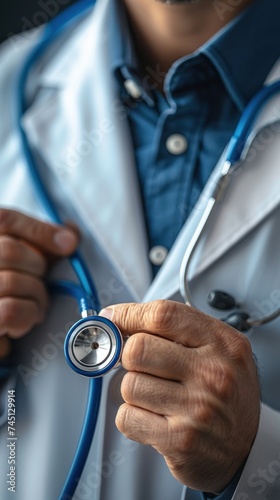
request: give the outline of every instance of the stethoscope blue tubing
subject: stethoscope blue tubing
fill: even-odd
[[[269,85],[265,85],[251,100],[246,107],[240,119],[227,148],[226,157],[226,161],[233,165],[239,161],[242,155],[247,140],[251,132],[257,117],[265,105],[271,97],[280,91],[280,82],[277,81]]]
[[[89,10],[93,7],[95,0],[86,0],[76,3],[50,22],[44,29],[41,39],[27,57],[16,81],[13,104],[13,115],[15,122],[15,126],[19,133],[24,156],[28,165],[28,169],[34,184],[36,192],[40,202],[53,222],[62,224],[60,217],[46,190],[36,167],[21,120],[26,108],[25,93],[25,86],[30,69],[43,54],[50,44],[67,28],[72,26]],[[89,383],[86,410],[81,433],[71,467],[58,500],[65,500],[73,497],[84,468],[92,442],[97,423],[102,389],[102,378],[91,378]],[[96,288],[81,254],[77,251],[69,259],[84,292],[78,291],[79,286],[66,282],[55,283],[57,290],[66,292],[77,298],[80,304],[83,299],[88,301],[87,306],[98,312],[100,307]]]
[[[74,495],[80,478],[84,469],[87,459],[96,427],[98,416],[101,396],[102,388],[102,378],[91,378],[89,383],[87,403],[83,425],[79,441],[71,467],[62,490],[59,497],[59,500],[66,500],[71,499]]]
[[[62,294],[69,295],[75,299],[79,306],[79,311],[81,315],[85,311],[90,311],[93,307],[93,303],[91,299],[85,295],[83,288],[79,285],[65,280],[60,280],[55,282],[47,284],[50,294]]]
[[[62,224],[62,221],[49,195],[46,190],[35,163],[28,142],[26,135],[21,123],[23,115],[27,108],[24,90],[29,72],[36,62],[43,54],[51,42],[61,35],[62,31],[70,27],[86,14],[85,13],[93,7],[95,0],[84,0],[75,4],[50,22],[44,29],[42,36],[39,42],[30,53],[21,69],[16,82],[14,99],[15,99],[13,114],[16,128],[19,132],[24,156],[28,164],[29,171],[33,181],[37,195],[46,212],[54,223]],[[93,309],[98,312],[100,308],[97,291],[84,260],[78,250],[69,259],[72,266],[86,295],[92,299],[93,303]]]

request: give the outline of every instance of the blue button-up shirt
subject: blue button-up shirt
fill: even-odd
[[[163,74],[158,64],[154,68],[146,67],[145,74],[141,73],[132,40],[129,24],[122,3],[112,0],[112,6],[110,22],[110,38],[112,71],[119,82],[121,98],[129,110],[129,119],[145,214],[150,247],[162,245],[170,249],[183,224],[193,208],[208,178],[235,129],[237,123],[246,104],[261,87],[269,71],[280,55],[279,30],[280,4],[278,0],[257,0],[248,8],[193,54],[182,58],[174,63],[167,73]],[[183,135],[188,145],[186,151],[175,155],[169,152],[166,143],[169,136],[178,133]],[[125,89],[124,81],[132,78],[139,86],[142,92],[141,98],[134,100]],[[164,94],[157,89],[157,83],[164,83]],[[221,16],[223,12],[217,11],[217,15]]]

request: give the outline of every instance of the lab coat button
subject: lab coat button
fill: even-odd
[[[186,138],[183,135],[179,134],[172,134],[167,138],[166,143],[166,147],[169,153],[173,154],[174,155],[179,155],[183,153],[187,150],[188,146],[188,142]]]
[[[168,253],[168,251],[166,247],[158,245],[159,246],[155,246],[152,248],[151,249],[149,253],[149,258],[151,263],[158,266],[162,265],[166,258]]]
[[[141,89],[135,81],[131,79],[127,79],[124,83],[124,86],[127,91],[129,95],[135,99],[139,99],[141,97],[142,93]]]

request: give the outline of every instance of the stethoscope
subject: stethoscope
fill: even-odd
[[[257,118],[267,101],[280,91],[280,80],[274,83],[264,87],[254,96],[245,109],[241,117],[225,153],[225,158],[219,176],[206,205],[196,229],[188,245],[182,261],[180,272],[180,291],[182,296],[187,304],[193,304],[191,296],[188,278],[191,260],[197,247],[206,231],[210,228],[214,218],[215,209],[224,198],[231,181],[246,154],[246,143],[252,131],[253,126]],[[280,306],[269,315],[254,319],[245,311],[243,311],[241,306],[232,295],[224,291],[218,290],[212,290],[207,297],[208,305],[217,310],[230,312],[221,320],[243,333],[247,332],[253,328],[261,326],[274,320],[280,316]]]
[[[102,377],[120,363],[124,340],[117,326],[112,322],[98,315],[100,308],[97,291],[87,266],[80,252],[76,251],[69,259],[80,284],[64,281],[51,284],[52,291],[69,295],[77,300],[82,318],[72,326],[66,336],[64,350],[65,357],[70,367],[79,374],[90,378],[87,405],[82,429],[76,452],[67,478],[59,498],[61,500],[72,498],[84,468],[93,438],[96,426],[100,402],[102,385]],[[41,38],[26,59],[16,82],[14,107],[15,125],[20,137],[22,148],[34,186],[40,201],[52,221],[59,224],[63,223],[41,178],[31,151],[26,134],[22,126],[22,117],[28,107],[25,96],[26,83],[31,69],[48,48],[65,30],[69,29],[93,7],[95,0],[84,0],[76,3],[50,22],[45,28]],[[253,99],[246,108],[228,147],[224,164],[219,178],[205,209],[199,224],[189,244],[182,262],[180,277],[181,293],[187,303],[192,304],[187,277],[192,257],[204,232],[212,221],[214,207],[219,203],[224,196],[233,174],[241,161],[245,146],[257,116],[266,102],[280,90],[280,81],[269,86],[265,86]],[[267,323],[280,315],[280,306],[274,313],[259,320],[254,320],[245,312],[236,310],[224,320],[241,331]],[[209,304],[217,309],[226,310],[235,309],[237,305],[233,297],[224,291],[212,291],[209,296]]]

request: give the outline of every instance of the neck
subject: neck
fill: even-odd
[[[199,0],[193,3],[187,1],[180,3],[167,4],[167,0],[158,1],[150,0],[123,0],[125,5],[132,30],[137,53],[143,70],[148,66],[153,68],[159,67],[162,72],[167,72],[173,62],[182,57],[194,52],[254,0],[244,0],[237,2],[238,6],[227,8],[215,7],[213,0]],[[222,4],[227,6],[227,2]]]

